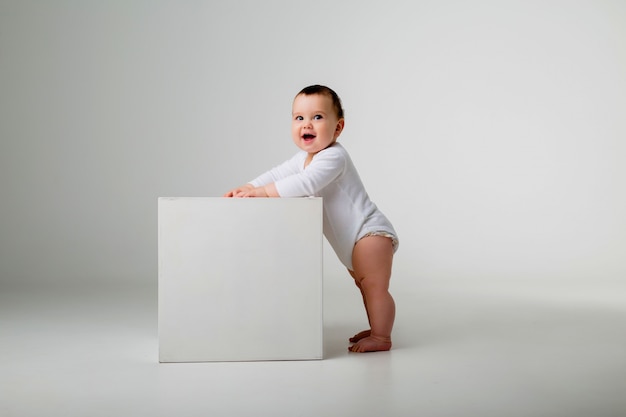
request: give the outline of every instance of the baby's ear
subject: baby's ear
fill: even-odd
[[[343,118],[337,122],[335,133],[335,138],[337,138],[343,130],[345,122]]]

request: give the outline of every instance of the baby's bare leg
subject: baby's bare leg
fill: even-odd
[[[353,271],[348,269],[348,271],[355,281],[355,285],[359,288],[360,293],[361,293],[364,305],[368,318],[368,322],[370,325],[370,329],[364,330],[355,335],[349,339],[350,342],[355,343],[364,338],[370,336],[371,332],[371,324],[367,307],[367,301],[364,293],[362,288]]]
[[[388,290],[390,281],[393,256],[393,247],[390,238],[379,236],[370,236],[362,239],[357,242],[353,251],[353,260],[354,276],[364,296],[365,304],[371,328],[369,336],[365,330],[355,336],[356,343],[348,349],[354,352],[362,352],[388,350],[392,347],[391,334],[395,317],[395,303]]]

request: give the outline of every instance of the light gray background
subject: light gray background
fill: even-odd
[[[626,405],[622,387],[626,386],[626,255],[626,2],[620,1],[186,1],[0,0],[0,415],[93,416],[297,415],[476,416],[623,417]],[[391,352],[361,355],[347,353],[347,338],[368,325],[357,290],[326,244],[324,271],[324,361],[314,361],[159,365],[156,338],[157,200],[159,196],[218,196],[296,152],[289,135],[292,95],[311,82],[331,85],[344,99],[347,119],[341,142],[349,150],[373,199],[393,222],[401,237],[391,288],[398,307]]]
[[[396,257],[394,287],[412,288],[428,280],[459,285],[515,286],[520,283],[577,290],[580,296],[616,297],[615,285],[623,281],[626,263],[626,3],[619,1],[421,1],[411,2],[299,1],[0,1],[0,284],[155,284],[156,280],[156,202],[158,196],[217,196],[292,155],[297,150],[290,140],[290,105],[295,92],[310,83],[326,83],[343,98],[347,117],[341,141],[350,152],[373,199],[390,218],[401,236],[401,248]],[[328,251],[326,273],[348,276]]]

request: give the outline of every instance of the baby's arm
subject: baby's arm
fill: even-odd
[[[329,148],[318,153],[308,166],[307,168],[302,171],[277,180],[274,184],[278,194],[282,197],[298,197],[313,196],[332,182],[344,171],[347,161],[346,157],[344,152],[337,148]]]
[[[305,161],[297,155],[293,158],[263,174],[244,186],[238,187],[226,193],[224,197],[295,197],[312,196],[335,179],[345,169],[346,159],[344,153],[337,149],[329,149],[318,153],[306,170],[302,171],[297,168]]]
[[[264,173],[255,179],[248,183],[233,189],[224,194],[224,197],[280,197],[275,187],[274,182],[280,179],[293,174],[298,171],[297,168],[299,160],[296,155],[292,158]]]

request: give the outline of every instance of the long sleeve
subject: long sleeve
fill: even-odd
[[[341,175],[345,168],[346,164],[346,160],[343,154],[332,148],[328,148],[315,155],[313,159],[305,170],[302,166],[299,172],[285,177],[275,182],[276,189],[281,197],[295,197],[314,196],[319,194],[321,190]]]

